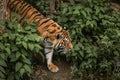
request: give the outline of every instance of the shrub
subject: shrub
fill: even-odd
[[[66,5],[68,4],[63,4],[61,8],[61,14],[58,16],[56,16],[54,17],[56,21],[60,23],[62,26],[66,26],[69,29],[73,40],[72,39],[73,45],[73,49],[70,54],[67,55],[67,59],[73,62],[72,72],[74,77],[78,78],[82,80],[87,79],[85,80],[102,79],[112,79],[112,80],[116,79],[120,79],[119,74],[120,76],[120,65],[118,65],[120,60],[120,48],[119,50],[120,44],[120,15],[113,11],[113,7],[111,7],[106,3],[102,0],[89,0],[84,4],[79,4],[71,6]]]
[[[12,19],[11,21],[9,20],[7,21],[7,25],[4,30],[4,32],[0,37],[0,80],[22,80],[24,75],[26,75],[30,77],[31,79],[32,77],[31,78],[32,70],[32,66],[33,64],[31,63],[32,57],[35,53],[38,53],[43,56],[41,52],[40,53],[41,45],[40,47],[39,43],[41,39],[41,37],[36,33],[38,33],[36,29],[35,24],[32,24],[25,27],[22,27],[18,22],[17,24],[16,19]],[[2,27],[4,27],[3,25]]]

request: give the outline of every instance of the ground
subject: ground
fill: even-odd
[[[44,63],[37,65],[36,66],[34,69],[33,73],[34,77],[34,80],[72,80],[71,68],[71,64],[64,59],[65,60],[61,60],[61,58],[59,61],[57,60],[53,62],[59,67],[59,71],[55,73],[49,71],[45,63]]]

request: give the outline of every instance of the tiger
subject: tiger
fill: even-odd
[[[39,24],[36,27],[36,28],[38,31],[39,32],[38,35],[44,38],[43,45],[44,43],[44,51],[47,63],[47,65],[48,69],[52,72],[58,72],[59,70],[58,66],[54,64],[52,60],[54,59],[52,59],[54,51],[54,50],[59,49],[57,50],[64,54],[65,54],[70,51],[73,47],[71,38],[68,30],[67,30],[63,28],[57,23],[50,18],[48,18],[43,15],[35,8],[28,3],[21,0],[6,0],[7,4],[7,8],[8,18],[12,17],[11,16],[12,11],[13,12],[18,15],[22,15],[22,17],[18,22],[21,24],[23,24],[25,19],[28,19],[30,23],[34,23],[36,22]]]

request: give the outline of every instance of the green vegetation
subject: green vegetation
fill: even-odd
[[[67,55],[67,58],[71,61],[73,62],[72,72],[74,77],[82,80],[86,79],[87,80],[97,80],[102,79],[100,80],[106,79],[111,80],[109,79],[116,80],[120,79],[120,64],[119,66],[116,64],[120,62],[120,19],[120,15],[113,11],[112,7],[108,6],[110,5],[105,5],[105,3],[101,0],[88,0],[85,5],[80,4],[72,6],[67,7],[69,6],[67,4],[63,4],[62,8],[61,9],[61,15],[56,17],[56,19],[62,26],[66,26],[70,31],[73,41],[72,40],[73,44],[74,47],[70,54]]]
[[[19,80],[23,79],[24,74],[25,75],[31,77],[32,69],[32,65],[33,65],[31,61],[32,61],[32,57],[35,53],[39,53],[42,57],[42,52],[41,54],[40,49],[42,49],[40,45],[39,44],[39,43],[41,39],[41,38],[42,37],[38,36],[37,31],[34,24],[29,25],[25,27],[23,27],[18,23],[16,23],[16,19],[14,19],[11,21],[8,20],[7,23],[6,27],[5,27],[4,32],[0,37],[0,80]],[[4,27],[4,26],[1,25],[1,27]]]
[[[83,4],[76,4],[68,5],[67,3],[63,3],[61,6],[60,13],[61,14],[52,16],[54,20],[64,27],[64,26],[68,28],[70,32],[72,38],[73,48],[69,55],[68,53],[67,56],[67,60],[72,62],[72,70],[73,78],[81,80],[104,80],[102,79],[109,80],[119,80],[120,78],[120,14],[116,13],[113,9],[115,8],[111,6],[106,2],[103,2],[106,0],[85,0],[87,1]],[[41,48],[39,44],[38,44],[41,39],[37,34],[36,28],[34,27],[29,27],[32,26],[36,26],[33,24],[26,27],[21,27],[21,25],[15,22],[14,18],[12,21],[8,21],[8,25],[6,26],[4,30],[4,34],[0,36],[0,80],[21,80],[26,73],[29,77],[31,75],[32,69],[32,65],[31,61],[32,57],[35,53],[40,53],[41,58],[43,56],[41,52],[40,51]],[[49,7],[48,2],[43,1],[39,0],[35,1],[31,0],[25,0],[36,6],[36,8],[46,15],[49,11]],[[75,0],[71,0],[72,3]]]

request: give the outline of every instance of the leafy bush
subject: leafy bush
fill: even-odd
[[[113,8],[111,7],[106,3],[102,0],[89,0],[84,4],[79,4],[72,6],[68,6],[67,4],[63,4],[61,8],[61,15],[53,17],[57,20],[55,21],[59,22],[62,26],[66,26],[69,29],[73,40],[72,40],[74,48],[73,49],[70,54],[67,55],[68,60],[71,60],[73,63],[72,72],[74,77],[78,78],[82,80],[87,79],[85,80],[102,79],[111,79],[113,80],[120,79],[120,65],[116,65],[119,63],[120,63],[120,29],[120,15],[113,11]]]
[[[0,37],[0,80],[22,80],[24,75],[26,75],[32,78],[31,76],[32,70],[32,66],[33,64],[31,63],[32,57],[35,53],[40,53],[41,56],[43,54],[40,52],[41,46],[40,47],[39,43],[41,39],[41,37],[36,33],[38,33],[36,29],[35,24],[32,24],[25,27],[23,27],[18,23],[16,23],[16,19],[12,19],[12,21],[9,21],[8,19],[7,23],[8,23],[4,30],[4,32]],[[3,25],[2,27],[4,27]]]

